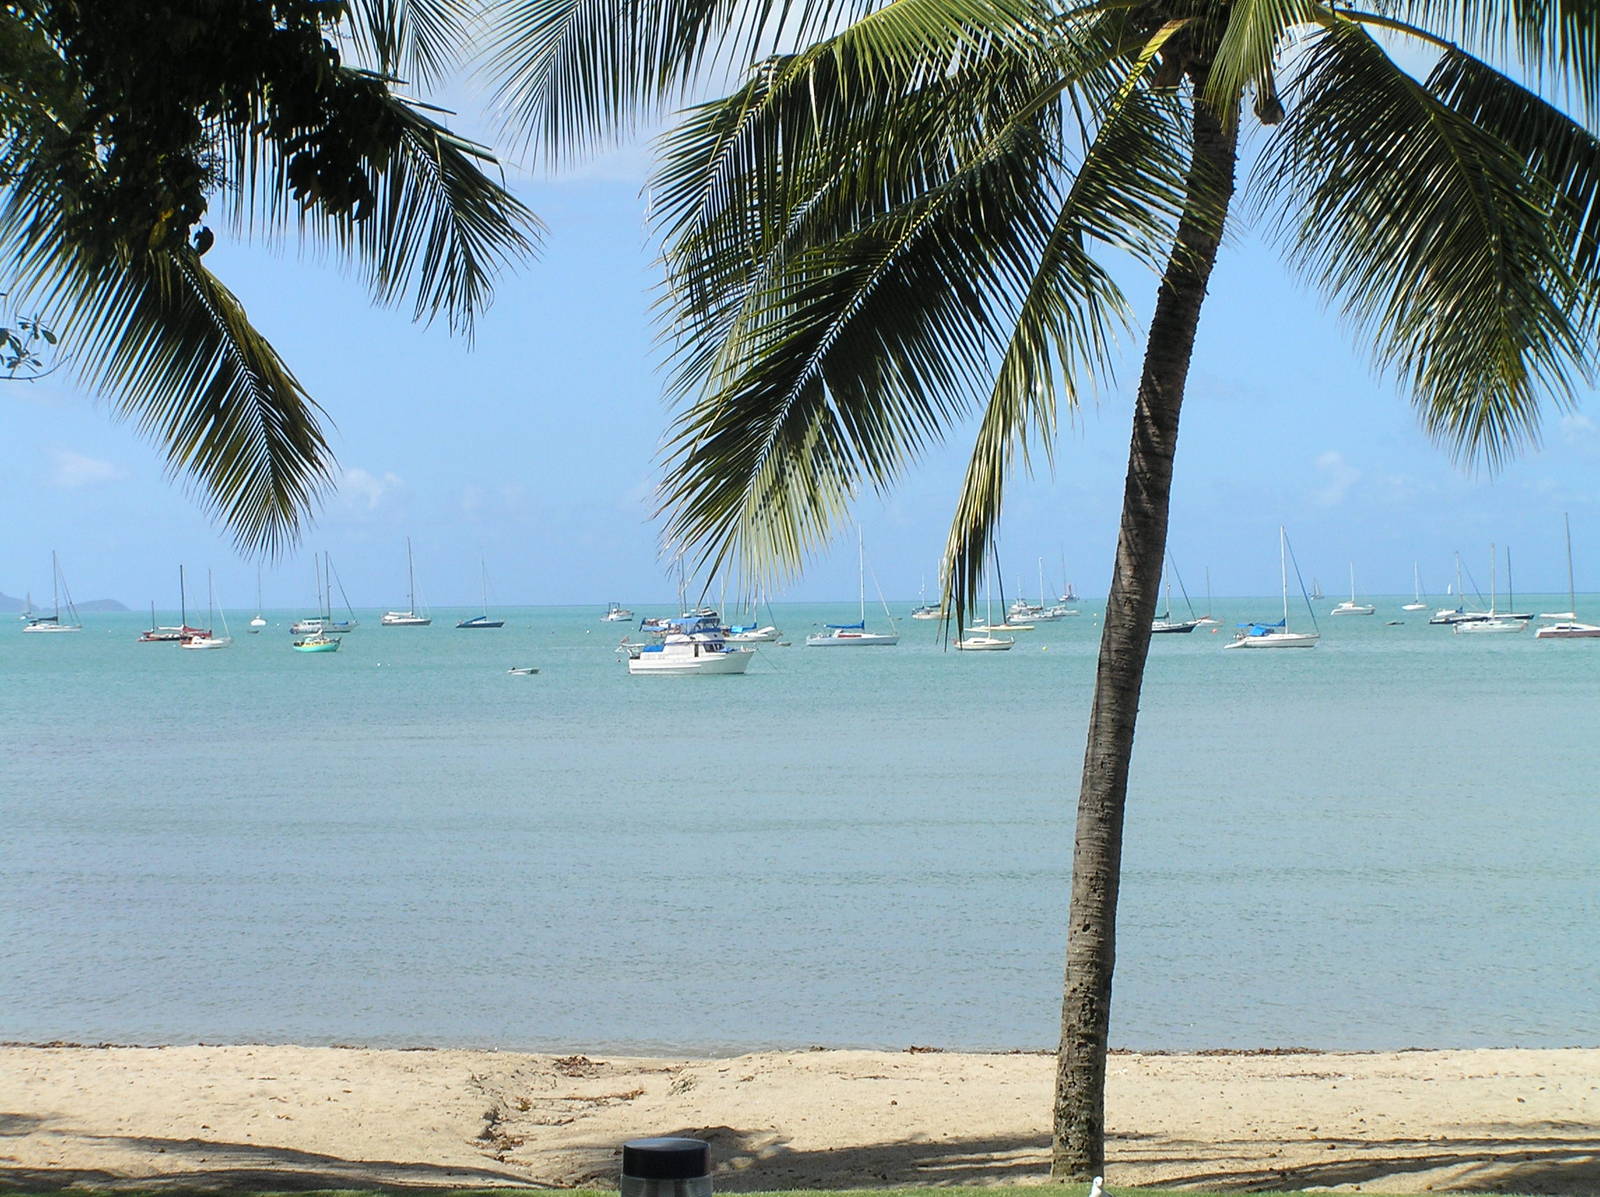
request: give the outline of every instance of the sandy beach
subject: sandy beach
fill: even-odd
[[[760,1053],[721,1059],[664,1059],[455,1050],[386,1050],[287,1046],[165,1047],[7,1046],[0,1052],[0,1182],[13,1186],[116,1183],[351,1187],[376,1184],[594,1186],[614,1185],[618,1143],[641,1134],[691,1133],[712,1140],[720,1189],[1026,1183],[1045,1180],[1052,1059],[1046,1055],[822,1050]],[[1119,1054],[1111,1061],[1108,1186],[1158,1185],[1243,1190],[1271,1187],[1411,1192],[1448,1189],[1580,1195],[1600,1191],[1600,1049],[1200,1055]]]

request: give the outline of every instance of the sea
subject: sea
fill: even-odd
[[[233,647],[206,653],[135,641],[145,615],[88,615],[82,634],[40,637],[0,628],[0,1039],[34,1042],[346,1044],[699,1054],[813,1046],[1042,1049],[1057,1039],[1075,805],[1099,632],[1099,604],[1022,634],[1010,653],[956,653],[898,602],[899,647],[818,652],[803,640],[822,623],[855,618],[855,605],[775,605],[787,645],[763,645],[746,676],[632,678],[614,650],[630,626],[600,622],[601,607],[505,609],[502,631],[457,631],[447,609],[427,628],[381,628],[374,610],[333,654],[291,652],[287,611],[256,635],[232,614]],[[1153,640],[1130,785],[1111,1041],[1137,1049],[1600,1046],[1600,642],[1457,635],[1384,598],[1375,617],[1321,618],[1322,644],[1310,651],[1224,652],[1234,623],[1279,614],[1279,598],[1217,600],[1222,627]],[[1566,609],[1566,596],[1518,596],[1533,611]]]

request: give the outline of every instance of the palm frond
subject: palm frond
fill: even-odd
[[[499,33],[490,55],[489,70],[499,81],[498,99],[528,139],[557,164],[609,137],[631,132],[640,117],[664,101],[681,97],[691,81],[722,74],[742,75],[751,63],[787,47],[809,44],[875,16],[857,31],[862,53],[878,39],[881,53],[903,50],[908,43],[979,37],[1010,38],[1039,27],[1044,10],[1041,0],[896,0],[876,11],[884,0],[510,0],[498,0],[494,24]]]
[[[1546,208],[1550,234],[1582,296],[1583,306],[1569,314],[1585,331],[1585,340],[1593,343],[1595,319],[1600,318],[1600,139],[1535,93],[1462,51],[1445,51],[1426,83],[1429,90],[1450,108],[1505,144],[1521,161],[1534,186],[1547,188],[1550,196],[1540,204]]]
[[[493,278],[536,250],[544,232],[542,222],[488,172],[495,162],[488,150],[455,134],[416,104],[391,93],[381,81],[365,72],[339,68],[326,89],[337,110],[331,121],[335,130],[361,130],[346,143],[364,148],[355,165],[371,183],[371,195],[351,208],[325,204],[303,190],[297,195],[294,157],[283,149],[298,144],[290,139],[264,139],[256,134],[261,111],[230,121],[218,131],[226,147],[234,223],[240,229],[297,230],[318,244],[335,248],[358,268],[376,300],[388,304],[411,298],[416,320],[444,317],[453,331],[471,333],[475,319],[491,300]]]
[[[165,450],[170,470],[185,475],[203,489],[207,504],[247,550],[275,553],[293,542],[314,502],[331,480],[332,455],[320,425],[320,411],[264,337],[252,326],[237,299],[208,272],[191,250],[147,255],[135,262],[95,261],[64,250],[56,256],[54,274],[33,284],[43,303],[63,313],[60,335],[72,345],[72,366],[86,387],[106,395],[115,409]]]
[[[1369,338],[1377,365],[1401,376],[1428,430],[1461,457],[1497,464],[1510,450],[1537,436],[1541,391],[1567,401],[1571,379],[1585,371],[1588,352],[1572,315],[1579,297],[1570,251],[1552,231],[1550,189],[1502,139],[1469,119],[1395,65],[1364,29],[1340,20],[1310,47],[1290,117],[1269,145],[1257,173],[1265,195],[1290,214],[1277,229],[1291,261],[1340,301],[1344,314]]]
[[[435,84],[443,80],[460,60],[474,14],[482,7],[481,0],[345,0],[351,37],[364,64],[385,75],[412,77],[426,84]]]
[[[1227,11],[1227,23],[1207,75],[1207,94],[1217,112],[1237,113],[1240,99],[1249,90],[1256,91],[1258,115],[1265,106],[1274,106],[1268,115],[1277,116],[1275,69],[1284,44],[1294,31],[1310,25],[1326,12],[1319,0],[1236,0]]]
[[[1538,84],[1569,88],[1592,120],[1600,119],[1600,5],[1588,0],[1383,0],[1367,5],[1382,14],[1417,25],[1474,53],[1518,64]]]
[[[1018,455],[1027,469],[1029,437],[1036,438],[1049,453],[1059,407],[1077,408],[1082,385],[1110,380],[1110,331],[1128,320],[1128,309],[1116,284],[1093,257],[1088,246],[1095,241],[1128,251],[1152,269],[1159,269],[1158,249],[1171,243],[1185,202],[1186,137],[1177,104],[1137,86],[1151,59],[1167,40],[1158,33],[1137,58],[1097,123],[1096,133],[1069,186],[1022,303],[978,429],[947,539],[945,594],[959,624],[971,610],[1003,506],[1004,489]]]

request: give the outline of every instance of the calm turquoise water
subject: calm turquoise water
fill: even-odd
[[[794,648],[766,647],[744,678],[630,679],[611,651],[622,630],[589,609],[518,609],[503,632],[456,632],[449,611],[430,629],[380,629],[372,612],[336,655],[292,653],[284,621],[219,653],[134,643],[144,616],[96,616],[78,636],[25,636],[0,626],[0,960],[0,1039],[271,1041],[704,1051],[807,1045],[1046,1047],[1055,1039],[1072,817],[1099,625],[1087,615],[1024,634],[1011,654],[941,653],[932,624],[903,622],[899,649],[821,652],[800,646],[810,626],[847,608],[778,607]],[[1600,735],[1600,643],[1457,637],[1400,612],[1395,598],[1373,618],[1322,620],[1324,643],[1312,652],[1223,653],[1227,632],[1155,639],[1132,783],[1113,1041],[1138,1047],[1600,1044]],[[1217,605],[1226,620],[1275,612],[1269,599]],[[1526,596],[1532,610],[1565,607],[1565,597]],[[506,676],[510,664],[538,664],[539,677]]]

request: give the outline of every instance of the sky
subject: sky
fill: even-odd
[[[340,478],[297,549],[260,566],[266,608],[309,608],[314,599],[311,553],[326,550],[357,609],[405,604],[405,537],[413,540],[419,600],[433,606],[476,604],[485,570],[494,603],[669,606],[677,588],[670,562],[661,559],[654,498],[660,440],[668,420],[650,307],[657,276],[645,215],[646,150],[630,146],[559,178],[513,171],[513,187],[550,227],[542,256],[503,280],[471,346],[439,327],[416,327],[405,310],[381,310],[336,266],[220,232],[206,263],[230,286],[327,412]],[[1579,591],[1600,590],[1600,512],[1594,481],[1600,460],[1600,399],[1586,390],[1570,414],[1550,406],[1541,443],[1492,476],[1458,466],[1423,434],[1404,395],[1373,374],[1353,337],[1246,223],[1236,223],[1215,272],[1194,357],[1176,463],[1170,551],[1191,593],[1202,592],[1207,570],[1217,596],[1278,593],[1277,525],[1285,524],[1303,573],[1337,595],[1353,562],[1361,594],[1409,594],[1415,561],[1426,591],[1442,593],[1458,549],[1485,590],[1491,542],[1512,548],[1519,592],[1566,590],[1562,512],[1571,512]],[[0,383],[0,502],[10,514],[0,556],[0,593],[49,596],[52,548],[77,599],[113,597],[133,607],[176,607],[178,563],[188,568],[192,603],[209,568],[226,607],[254,606],[258,561],[240,554],[182,480],[168,478],[160,452],[60,374],[35,384]],[[1040,558],[1048,590],[1069,579],[1083,596],[1103,595],[1110,581],[1141,337],[1126,335],[1119,375],[1060,431],[1053,470],[1013,480],[1000,533],[1006,584],[1036,592]],[[857,505],[872,575],[890,598],[905,599],[932,585],[973,429],[965,427],[907,472],[889,496],[868,495]],[[855,537],[848,528],[779,600],[854,599],[856,588]],[[1153,305],[1155,278],[1131,270],[1122,276],[1139,320]]]

